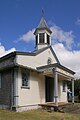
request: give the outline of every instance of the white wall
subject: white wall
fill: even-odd
[[[36,68],[36,65],[35,56],[31,56],[23,55],[17,55],[16,59],[16,63],[20,64],[21,65],[33,68]]]
[[[65,92],[63,92],[63,80],[59,80],[58,94],[59,93],[59,102],[67,102],[67,83],[66,83],[66,91]],[[67,81],[66,82],[67,82]]]
[[[47,61],[49,57],[50,58],[52,59],[52,63],[51,64],[57,63],[57,62],[52,53],[50,49],[48,47],[48,49],[41,53],[36,56],[35,59],[37,60],[36,63],[37,66],[42,66],[47,65]]]
[[[19,69],[18,76],[18,97],[19,95],[18,100],[18,106],[23,106],[32,105],[36,105],[41,103],[45,103],[45,80],[44,76],[43,76],[36,72],[32,71],[30,73],[30,77],[31,75],[30,80],[30,89],[21,88],[22,86],[21,71],[21,69]],[[58,92],[59,96],[58,95],[59,99],[59,102],[67,102],[67,84],[66,87],[66,92],[63,92],[63,81],[61,80],[59,80],[58,88]]]
[[[45,81],[44,76],[39,75],[38,73],[34,72],[31,71],[30,76],[31,74],[30,81],[30,89],[21,88],[22,79],[21,78],[21,74],[20,73],[21,73],[19,69],[19,79],[18,82],[19,80],[18,92],[19,96],[18,100],[18,104],[19,106],[34,105],[42,103],[46,102],[45,101]]]
[[[33,68],[37,69],[35,68],[37,67],[47,65],[47,61],[49,57],[52,59],[52,64],[57,62],[56,61],[56,60],[53,55],[49,47],[48,49],[47,49],[39,54],[35,56],[19,55],[17,55],[16,60],[17,63],[21,65],[26,66]]]

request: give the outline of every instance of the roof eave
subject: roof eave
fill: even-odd
[[[72,74],[73,76],[75,73],[75,72],[71,70],[66,67],[65,67],[62,65],[58,63],[56,63],[52,64],[43,66],[37,67],[37,70],[48,68],[50,68],[54,69],[56,67],[61,68],[61,69],[66,71]]]
[[[46,28],[36,28],[35,32],[34,30],[34,36],[38,30],[47,30],[51,35],[52,31],[50,29],[45,27]]]

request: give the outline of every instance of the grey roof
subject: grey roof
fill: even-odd
[[[40,73],[41,73],[43,72],[36,69],[26,66],[15,63],[12,63],[14,64],[7,65],[0,68],[0,72],[6,70],[11,69],[15,67],[17,68],[18,67],[27,69]]]
[[[35,56],[35,53],[31,52],[23,52],[15,51],[13,52],[12,52],[6,55],[1,57],[0,60],[0,62],[11,57],[15,57],[17,55],[22,55],[31,56]]]
[[[48,26],[44,18],[45,17],[42,17],[40,22],[37,28],[48,28]]]
[[[51,35],[52,32],[49,28],[47,24],[45,19],[43,18],[45,17],[42,17],[39,24],[34,33],[34,35],[37,30],[45,29],[49,31]]]

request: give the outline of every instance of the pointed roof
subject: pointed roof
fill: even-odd
[[[43,18],[45,17],[42,17],[39,24],[34,33],[34,35],[37,30],[41,30],[46,29],[49,33],[50,31],[50,35],[52,32],[49,28],[47,24],[45,19]]]
[[[37,28],[48,28],[48,26],[44,18],[45,17],[42,17],[39,24]]]

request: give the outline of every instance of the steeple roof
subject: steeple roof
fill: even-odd
[[[43,18],[45,17],[42,17],[39,24],[34,33],[34,35],[37,30],[41,30],[46,29],[49,33],[50,31],[50,35],[52,32],[49,28],[47,24],[45,19]]]
[[[48,28],[48,26],[44,18],[45,17],[42,17],[39,24],[37,28]]]

